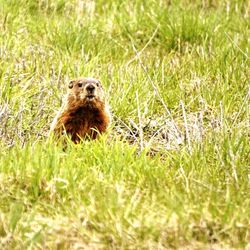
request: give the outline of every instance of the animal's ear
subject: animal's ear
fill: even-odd
[[[68,88],[71,89],[73,88],[73,85],[74,81],[72,79],[69,83]]]

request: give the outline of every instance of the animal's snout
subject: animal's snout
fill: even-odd
[[[94,92],[95,88],[96,87],[92,84],[88,84],[86,87],[87,92],[91,94]]]

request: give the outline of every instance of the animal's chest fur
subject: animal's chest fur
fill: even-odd
[[[91,111],[83,109],[79,109],[74,111],[70,113],[63,117],[62,122],[67,134],[69,134],[74,142],[79,142],[80,138],[89,137],[93,139],[95,139],[98,133],[101,133],[105,131],[106,127],[105,119],[105,115],[101,111],[97,110],[91,110]]]

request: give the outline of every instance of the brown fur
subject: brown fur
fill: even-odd
[[[100,81],[92,78],[77,78],[79,79],[72,80],[69,84],[69,88],[68,93],[66,97],[66,101],[64,105],[58,113],[52,124],[51,128],[51,132],[52,132],[59,137],[64,133],[70,136],[71,140],[75,143],[79,143],[83,139],[88,138],[92,139],[96,139],[98,134],[105,132],[110,122],[110,113],[108,107],[106,103],[104,91],[101,85]]]

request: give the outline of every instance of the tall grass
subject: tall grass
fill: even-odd
[[[0,5],[0,132],[1,139],[0,164],[0,248],[5,249],[167,249],[171,248],[190,249],[249,249],[250,209],[249,182],[249,114],[249,38],[250,34],[249,15],[250,6],[248,1],[190,1],[186,0],[170,1],[141,0],[131,1],[76,1],[72,0],[6,1],[1,0]],[[50,124],[61,104],[69,79],[80,76],[92,76],[100,79],[105,87],[113,115],[113,120],[111,129],[97,141],[86,141],[79,145],[68,144],[66,149],[48,140],[47,135]]]

